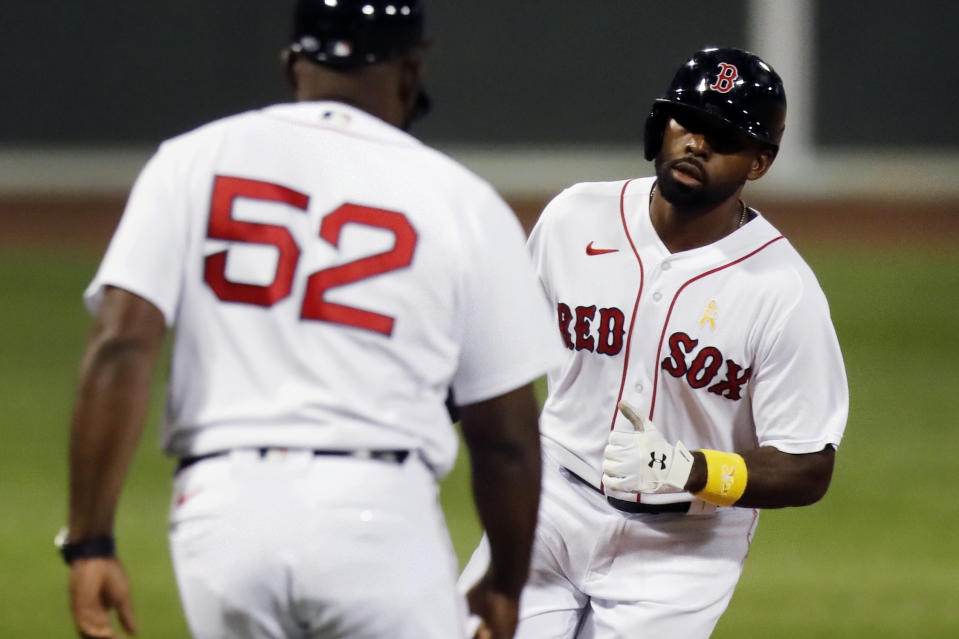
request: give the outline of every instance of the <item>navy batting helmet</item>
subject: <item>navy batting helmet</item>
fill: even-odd
[[[717,118],[735,127],[755,139],[777,150],[785,127],[786,99],[782,80],[770,66],[755,54],[736,48],[706,48],[696,53],[680,67],[663,97],[655,100],[645,124],[645,156],[648,161],[654,159],[661,148],[666,123],[672,110],[691,109]]]
[[[375,63],[396,57],[408,51],[423,40],[424,20],[420,0],[297,0],[294,14],[291,50],[318,63],[338,69],[347,69]]]

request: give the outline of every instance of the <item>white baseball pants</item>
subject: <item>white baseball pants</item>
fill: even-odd
[[[438,501],[435,478],[414,453],[403,464],[335,456],[314,456],[312,451],[273,451],[265,457],[252,450],[239,450],[189,466],[175,476],[169,534],[172,556],[181,598],[190,630],[196,639],[455,639],[465,637],[466,603],[455,591],[456,560]]]
[[[626,514],[611,507],[601,493],[576,479],[546,456],[543,467],[543,489],[529,582],[523,592],[520,607],[520,622],[515,639],[634,639],[672,637],[687,639],[708,637],[730,601],[739,578],[758,517],[758,510],[723,507],[708,515],[664,514]],[[463,592],[483,575],[489,560],[489,549],[485,536],[459,579]]]

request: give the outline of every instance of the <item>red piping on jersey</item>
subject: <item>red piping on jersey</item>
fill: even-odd
[[[613,414],[609,430],[613,430],[618,410],[618,405],[622,398],[626,380],[629,361],[629,355],[631,351],[631,339],[639,302],[642,294],[644,282],[644,266],[629,232],[625,215],[624,198],[626,190],[633,179],[626,181],[621,191],[620,200],[620,214],[624,232],[631,248],[637,260],[640,270],[640,282],[636,297],[634,304],[627,336],[621,384],[616,404],[613,408]]]
[[[785,238],[781,235],[772,239],[753,251],[741,257],[726,264],[705,272],[692,278],[686,282],[678,289],[671,302],[663,327],[657,351],[657,355],[654,364],[654,381],[653,386],[652,399],[650,407],[649,418],[652,422],[658,390],[659,371],[660,369],[659,360],[668,324],[676,302],[679,296],[688,285],[707,276],[718,272],[744,261],[757,254],[772,244]],[[625,371],[623,380],[625,383]]]

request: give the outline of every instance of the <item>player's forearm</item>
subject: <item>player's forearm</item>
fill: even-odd
[[[736,501],[735,506],[761,508],[777,508],[808,505],[820,500],[828,488],[831,478],[835,451],[831,446],[817,453],[797,455],[782,452],[770,446],[764,446],[741,454],[749,474],[744,494]],[[693,454],[694,461],[686,489],[694,493],[701,491],[707,484],[707,466],[704,454],[696,450]]]
[[[114,515],[122,484],[140,436],[149,400],[152,374],[165,330],[161,313],[147,301],[123,290],[111,288],[106,292],[96,324],[90,336],[81,364],[71,424],[69,459],[69,526],[71,539],[83,539],[111,533]]]
[[[114,514],[124,478],[139,439],[148,401],[152,365],[144,362],[147,357],[141,346],[99,336],[93,338],[84,357],[71,427],[70,448],[70,502],[69,525],[71,537],[81,539],[111,533]]]

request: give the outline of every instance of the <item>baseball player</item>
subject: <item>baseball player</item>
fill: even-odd
[[[136,631],[126,575],[116,553],[112,524],[121,487],[140,433],[155,362],[167,328],[176,327],[162,437],[164,451],[177,460],[170,515],[171,554],[188,625],[196,638],[447,639],[466,636],[467,605],[455,589],[456,561],[437,499],[437,480],[453,466],[458,440],[443,402],[452,388],[472,462],[474,498],[494,552],[490,569],[469,595],[469,607],[482,621],[483,636],[507,639],[515,628],[519,593],[527,574],[539,493],[541,464],[535,399],[530,385],[564,349],[550,326],[550,309],[532,269],[519,221],[488,184],[403,131],[428,105],[421,87],[423,8],[417,0],[298,0],[295,10],[293,40],[283,58],[298,101],[228,117],[164,142],[139,175],[115,234],[84,300],[97,319],[82,361],[71,430],[69,524],[59,544],[69,566],[73,617],[83,637],[112,637],[110,610],[115,609],[127,634]]]
[[[517,638],[707,637],[731,600],[761,509],[812,504],[825,494],[848,413],[847,381],[825,296],[810,269],[780,232],[742,199],[745,182],[761,178],[773,164],[784,128],[786,103],[782,80],[761,58],[736,48],[709,48],[696,53],[680,67],[664,96],[654,102],[645,124],[645,157],[655,161],[655,177],[571,186],[549,203],[528,239],[539,277],[556,310],[555,321],[568,352],[565,361],[548,372],[549,392],[540,421],[544,451],[543,492],[529,583],[523,593]],[[462,583],[472,583],[487,565],[488,545],[483,541],[462,575]]]

